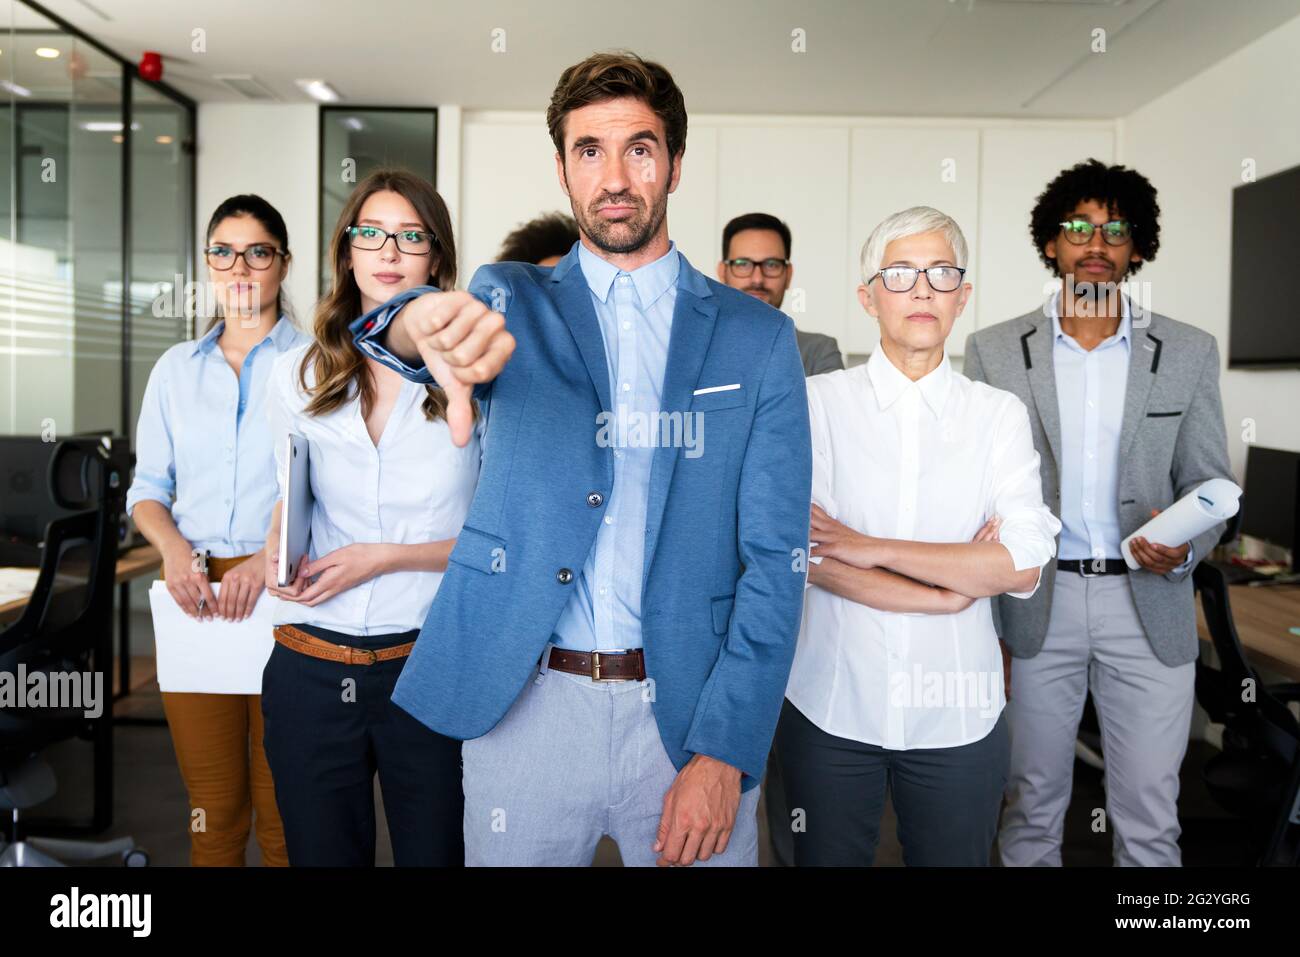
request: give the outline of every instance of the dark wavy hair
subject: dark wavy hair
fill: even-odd
[[[377,192],[391,191],[405,198],[416,211],[424,228],[434,236],[433,248],[429,254],[428,281],[442,291],[454,289],[457,267],[456,252],[449,210],[431,183],[406,169],[386,167],[374,170],[355,187],[345,203],[331,237],[328,259],[331,267],[331,290],[317,303],[314,321],[315,340],[309,345],[298,370],[299,385],[310,397],[304,411],[313,417],[335,411],[355,397],[359,397],[363,417],[369,414],[376,392],[363,354],[353,343],[348,324],[362,314],[361,294],[351,267],[350,237],[344,230],[354,224],[366,200]],[[447,399],[444,390],[428,384],[422,408],[426,420],[446,419]],[[307,383],[307,369],[315,365],[315,384]],[[478,417],[477,403],[473,403],[474,417]]]
[[[1104,205],[1116,215],[1127,219],[1131,225],[1134,248],[1143,261],[1129,264],[1129,274],[1136,273],[1146,261],[1153,261],[1159,248],[1159,209],[1156,190],[1145,175],[1121,165],[1109,166],[1095,159],[1089,159],[1061,172],[1037,198],[1031,217],[1031,234],[1040,258],[1055,274],[1060,275],[1056,261],[1045,253],[1046,243],[1060,236],[1060,222],[1082,202],[1092,200]]]
[[[560,212],[552,212],[538,217],[518,227],[506,236],[497,258],[498,263],[510,261],[537,264],[550,256],[565,256],[580,237],[575,219]]]
[[[628,51],[596,53],[564,70],[553,92],[547,112],[548,129],[557,151],[567,161],[564,148],[565,120],[568,113],[590,104],[622,97],[631,97],[643,101],[663,122],[670,165],[685,148],[688,120],[683,96],[670,73],[659,63],[646,60]]]

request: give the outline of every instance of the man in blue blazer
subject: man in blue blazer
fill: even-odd
[[[488,415],[479,488],[424,627],[392,700],[431,728],[464,740],[466,856],[469,864],[587,865],[602,834],[617,840],[625,864],[756,864],[758,789],[790,670],[801,614],[809,520],[811,453],[803,374],[792,321],[779,311],[697,273],[668,239],[665,206],[679,179],[687,122],[682,95],[664,67],[628,54],[597,54],[563,72],[547,114],[560,178],[580,227],[581,240],[553,270],[514,262],[484,266],[465,293],[410,291],[354,323],[358,347],[414,380],[443,384],[449,395],[448,422],[459,440],[468,434],[470,383]]]

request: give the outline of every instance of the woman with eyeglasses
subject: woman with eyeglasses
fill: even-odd
[[[235,621],[249,617],[264,588],[265,534],[276,497],[272,432],[267,413],[268,381],[275,358],[307,341],[287,317],[282,287],[290,260],[287,230],[280,212],[258,195],[236,195],[214,211],[207,230],[208,291],[219,315],[205,336],[170,347],[150,371],[136,433],[136,466],[126,505],[138,528],[163,556],[162,578],[174,601],[191,617]],[[263,748],[261,696],[162,692],[162,701],[193,814],[188,824],[192,865],[243,866],[253,813],[263,865],[287,865],[284,836]],[[222,582],[216,597],[210,582]]]
[[[955,373],[946,354],[946,340],[973,289],[965,280],[966,243],[956,223],[937,209],[918,207],[892,215],[875,229],[863,248],[859,302],[880,327],[880,343],[866,364],[807,380],[814,468],[809,575],[804,617],[776,739],[789,805],[803,814],[793,842],[796,865],[871,865],[887,791],[896,811],[904,861],[910,865],[988,865],[1009,764],[1001,652],[991,614],[991,595],[1032,596],[1061,525],[1042,502],[1039,467],[1026,407],[1017,397]]]
[[[374,866],[376,838],[374,779],[378,775],[396,865],[463,865],[464,856],[460,742],[429,729],[389,700],[407,656],[426,618],[476,488],[479,470],[479,433],[462,448],[454,445],[447,421],[448,400],[442,389],[410,382],[354,347],[350,325],[403,291],[424,286],[452,289],[456,273],[455,250],[447,206],[429,183],[406,172],[381,169],[356,186],[342,212],[331,241],[332,288],[316,308],[315,342],[281,358],[273,374],[273,413],[278,455],[291,431],[306,439],[313,504],[309,553],[289,586],[277,587],[281,509],[277,506],[266,546],[266,586],[284,600],[277,613],[276,644],[264,673],[263,696],[267,750],[274,776],[292,865]]]

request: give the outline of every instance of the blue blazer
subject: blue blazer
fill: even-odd
[[[778,310],[699,274],[682,257],[662,394],[662,411],[702,413],[702,454],[663,445],[655,450],[647,511],[642,629],[647,676],[653,683],[653,710],[665,749],[679,770],[697,752],[741,768],[746,791],[762,777],[791,666],[802,612],[811,487],[811,447],[803,372],[793,322]],[[598,414],[611,411],[606,352],[576,247],[553,269],[517,263],[492,264],[478,270],[468,291],[504,316],[517,348],[498,378],[475,392],[490,401],[479,486],[424,627],[396,686],[393,701],[424,724],[445,735],[463,739],[485,735],[502,718],[533,675],[593,545],[613,483],[612,448],[597,443]],[[383,349],[379,340],[393,314],[419,290],[412,290],[353,323],[359,346],[413,380],[433,382],[426,368],[410,368]],[[732,384],[740,388],[694,394],[697,389]]]

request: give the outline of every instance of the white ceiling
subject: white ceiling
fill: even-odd
[[[1127,114],[1300,13],[1300,0],[801,0],[545,0],[218,0],[44,0],[50,10],[134,61],[148,48],[165,54],[165,80],[199,101],[241,100],[213,77],[222,74],[253,74],[282,102],[306,102],[294,79],[323,77],[355,105],[462,105],[469,108],[542,110],[562,69],[595,50],[626,48],[663,62],[674,74],[693,113],[883,114],[1034,117],[1113,117]],[[1091,52],[1095,29],[1106,30],[1106,53]],[[792,31],[804,30],[807,52],[792,52]],[[505,52],[493,52],[493,30],[504,30]],[[203,30],[204,52],[193,49],[195,30]]]

